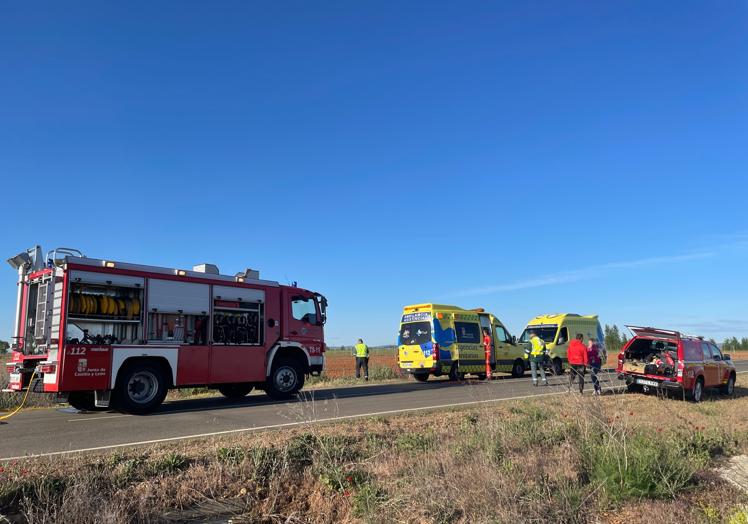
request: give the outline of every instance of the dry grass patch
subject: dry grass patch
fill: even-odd
[[[613,395],[599,399],[574,395],[482,405],[478,408],[412,414],[390,418],[374,417],[253,434],[237,435],[94,455],[23,461],[5,465],[0,475],[0,512],[27,522],[154,522],[215,519],[238,515],[250,522],[445,522],[706,522],[730,521],[748,501],[745,496],[709,473],[716,462],[729,455],[746,451],[748,444],[748,397],[740,387],[737,399],[715,398],[700,405],[642,395]]]

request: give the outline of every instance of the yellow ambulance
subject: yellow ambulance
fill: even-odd
[[[564,369],[568,364],[567,354],[569,342],[581,333],[584,337],[585,345],[592,336],[597,339],[600,344],[604,344],[604,335],[597,315],[584,316],[576,314],[564,313],[540,315],[529,321],[519,340],[521,346],[529,347],[529,332],[534,331],[544,341],[549,352],[551,366],[554,374],[562,374]]]
[[[425,383],[431,375],[436,376],[448,375],[451,380],[462,380],[467,373],[486,378],[485,351],[483,344],[483,328],[488,329],[493,339],[491,362],[491,370],[509,373],[518,377],[525,373],[524,345],[518,344],[498,318],[482,309],[467,310],[455,306],[434,304],[419,304],[404,307],[401,319],[398,343],[398,358],[399,368]]]

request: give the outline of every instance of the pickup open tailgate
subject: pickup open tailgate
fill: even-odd
[[[672,340],[674,339],[679,340],[681,337],[681,333],[677,331],[668,330],[649,327],[632,326],[626,325],[627,328],[633,332],[635,336],[658,338],[668,340]]]

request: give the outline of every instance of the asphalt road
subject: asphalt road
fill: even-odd
[[[462,383],[431,381],[426,383],[408,382],[380,385],[370,385],[305,391],[299,399],[289,402],[270,401],[264,394],[253,394],[236,403],[230,403],[219,397],[167,402],[157,413],[146,416],[135,416],[112,412],[80,413],[70,408],[29,410],[20,412],[0,426],[0,462],[28,456],[50,456],[81,452],[103,451],[118,448],[268,429],[275,429],[327,421],[353,419],[365,416],[382,416],[431,409],[441,409],[541,396],[551,399],[566,394],[565,377],[552,377],[549,387],[533,387],[528,376],[517,379],[503,376],[492,381],[468,380]],[[609,372],[601,381],[606,390],[616,390],[622,384]],[[748,373],[748,361],[735,362],[739,372]]]

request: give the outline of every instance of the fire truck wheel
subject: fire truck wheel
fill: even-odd
[[[100,408],[95,406],[95,398],[93,392],[81,391],[69,392],[67,403],[79,411],[101,411],[109,408]]]
[[[237,384],[225,384],[218,387],[218,391],[225,397],[230,400],[238,400],[243,398],[251,392],[254,387],[250,384],[244,384],[241,383]]]
[[[298,392],[303,386],[305,377],[300,363],[294,359],[282,358],[274,364],[271,373],[266,382],[265,391],[271,398],[279,400],[285,400],[290,398]]]
[[[116,395],[117,407],[123,411],[135,414],[145,414],[154,411],[163,401],[167,393],[167,386],[163,376],[162,369],[157,365],[145,362],[137,362],[130,365],[120,373],[115,391]]]

